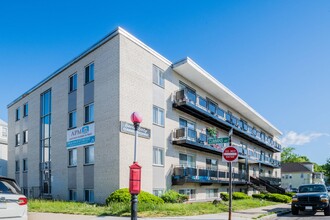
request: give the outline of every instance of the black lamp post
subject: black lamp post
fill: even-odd
[[[133,165],[130,166],[130,181],[129,188],[131,195],[131,220],[137,220],[137,203],[138,201],[137,196],[140,192],[141,188],[141,167],[137,162],[137,154],[136,150],[137,146],[137,139],[139,126],[142,121],[142,117],[136,112],[133,112],[131,116],[131,121],[133,122],[135,131],[134,152],[134,158]]]

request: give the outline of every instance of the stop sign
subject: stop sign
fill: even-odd
[[[222,155],[223,161],[228,162],[236,162],[238,158],[238,151],[235,146],[230,146],[225,148]]]

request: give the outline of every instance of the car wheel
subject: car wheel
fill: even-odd
[[[299,209],[293,206],[291,208],[292,215],[298,215],[299,213]]]
[[[330,216],[330,203],[327,208],[324,209],[324,215],[326,216]]]

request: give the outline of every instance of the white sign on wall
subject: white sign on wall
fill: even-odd
[[[84,146],[91,144],[93,144],[95,141],[94,122],[93,124],[86,125],[81,127],[77,128],[67,131],[67,148],[72,148]]]

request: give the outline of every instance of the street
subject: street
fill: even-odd
[[[304,212],[297,215],[292,215],[291,213],[286,215],[280,216],[273,219],[278,220],[297,220],[304,219],[302,220],[311,219],[319,219],[330,220],[330,216],[324,216],[324,213],[322,212],[317,212],[315,215],[311,213],[305,212]]]

